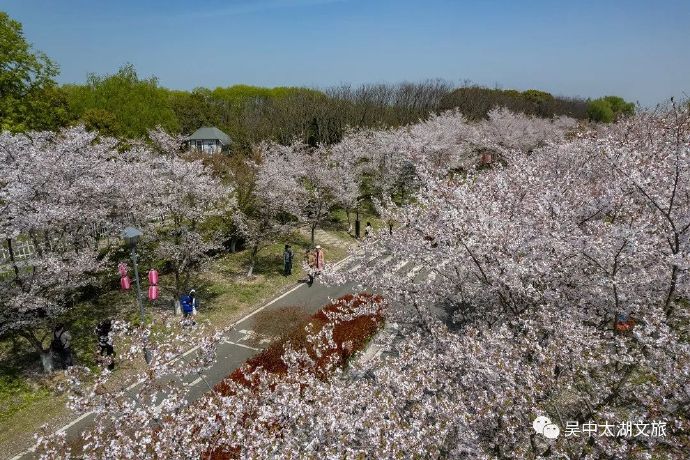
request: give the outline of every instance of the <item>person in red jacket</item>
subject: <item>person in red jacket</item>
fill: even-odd
[[[627,332],[632,330],[635,324],[635,320],[629,317],[629,315],[625,313],[618,314],[615,322],[614,327],[616,331],[622,333]]]
[[[316,246],[315,256],[315,260],[316,266],[315,264],[317,274],[320,274],[323,269],[324,269],[325,265],[324,253],[323,250],[320,245]]]

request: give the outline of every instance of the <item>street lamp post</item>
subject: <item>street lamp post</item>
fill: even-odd
[[[142,301],[142,297],[139,278],[137,261],[136,246],[139,240],[142,235],[141,231],[133,227],[126,227],[122,233],[122,238],[130,249],[130,256],[133,263],[137,295],[137,299],[142,327],[145,325],[145,314],[144,305]],[[151,360],[151,356],[150,352],[146,346],[144,346],[145,359],[148,364]]]
[[[355,231],[355,238],[358,239],[360,238],[360,227],[359,210],[359,206],[360,200],[361,199],[357,198],[356,205],[356,210]]]

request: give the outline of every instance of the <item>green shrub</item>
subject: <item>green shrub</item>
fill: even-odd
[[[589,119],[592,121],[607,123],[613,122],[615,118],[613,110],[608,102],[602,99],[592,100],[588,105],[588,109],[587,111]]]
[[[589,119],[592,121],[607,123],[616,121],[622,117],[632,115],[634,114],[634,104],[626,101],[622,98],[617,96],[606,96],[589,102],[587,111]]]
[[[602,99],[607,102],[608,102],[613,112],[616,117],[634,115],[634,104],[626,101],[622,98],[617,96],[606,96]]]

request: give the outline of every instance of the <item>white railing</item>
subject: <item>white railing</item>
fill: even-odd
[[[28,258],[35,254],[36,250],[32,242],[26,241],[18,241],[14,240],[12,245],[15,259],[20,260]],[[6,243],[0,248],[0,264],[5,264],[10,263],[10,253]]]

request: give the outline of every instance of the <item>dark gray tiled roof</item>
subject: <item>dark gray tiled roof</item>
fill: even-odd
[[[212,140],[216,139],[220,141],[223,145],[229,145],[231,142],[229,136],[217,128],[215,127],[203,127],[196,130],[192,135],[187,138],[189,140]]]

